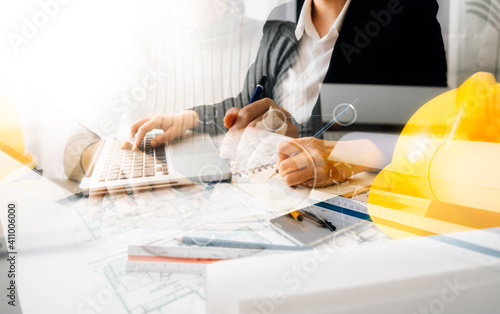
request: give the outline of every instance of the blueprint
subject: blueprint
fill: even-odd
[[[144,223],[148,222],[151,212],[128,217],[109,214],[114,209],[110,206],[106,215],[94,218],[89,212],[88,199],[82,199],[68,206],[72,210],[63,212],[63,217],[75,241],[80,249],[82,257],[87,264],[91,273],[106,286],[112,287],[111,291],[120,302],[121,308],[113,308],[114,311],[122,311],[126,313],[204,313],[204,281],[202,275],[176,274],[137,272],[127,272],[125,268],[127,259],[127,251],[128,245],[144,245],[175,246],[182,245],[172,238],[188,234],[204,237],[264,243],[277,243],[291,245],[289,241],[282,237],[266,224],[253,224],[257,228],[233,224],[211,224],[209,218],[207,224],[200,224],[193,228],[188,217],[182,223],[168,216],[163,221],[163,229],[159,223],[153,228],[146,229]],[[209,206],[218,206],[223,212],[222,204],[233,204],[230,202],[217,202]],[[260,218],[244,215],[255,222]],[[186,190],[174,192],[189,194]],[[175,203],[173,197],[167,205]],[[211,207],[207,207],[207,214],[210,214]],[[228,228],[229,225],[238,227],[234,229]]]

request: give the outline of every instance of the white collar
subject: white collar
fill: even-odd
[[[312,0],[306,0],[303,5],[299,18],[295,32],[295,35],[298,40],[300,40],[305,32],[311,37],[317,40],[320,40],[319,35],[312,21],[312,13],[311,15],[312,7]],[[340,30],[345,17],[345,15],[351,1],[352,0],[347,0],[342,10],[334,23],[331,28],[329,32],[325,37],[329,36],[335,29],[340,33]]]

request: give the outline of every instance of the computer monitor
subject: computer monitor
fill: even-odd
[[[331,120],[338,105],[344,103],[351,103],[355,102],[354,106],[356,110],[356,117],[354,117],[352,112],[348,113],[340,118],[340,125],[346,124],[351,125],[395,125],[400,126],[404,125],[419,108],[433,98],[449,90],[449,87],[404,86],[380,85],[354,84],[331,84],[327,83],[322,85],[320,96],[322,111],[322,121],[326,123]]]
[[[320,96],[323,123],[327,123],[332,119],[334,110],[339,104],[356,102],[355,106],[356,110],[356,117],[354,117],[352,112],[348,113],[341,118],[341,126],[343,121],[354,127],[361,125],[370,127],[381,126],[393,126],[397,127],[404,126],[413,114],[424,104],[435,97],[449,90],[450,87],[386,85],[354,84],[333,84],[326,82],[322,84]],[[448,51],[449,17],[450,5],[448,0],[437,0],[439,7],[437,18],[441,25],[445,47]],[[296,0],[297,16],[297,20],[304,1],[302,0]]]

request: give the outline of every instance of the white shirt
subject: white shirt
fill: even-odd
[[[327,73],[335,44],[338,38],[343,21],[351,0],[347,1],[338,17],[327,34],[321,38],[320,37],[312,21],[312,0],[306,0],[301,11],[295,34],[299,41],[298,54],[298,58],[296,62],[288,72],[288,76],[282,84],[281,90],[282,92],[275,101],[283,107],[295,118],[298,123],[304,124],[309,120],[312,111],[317,101],[322,83]]]

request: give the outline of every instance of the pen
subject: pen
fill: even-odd
[[[318,138],[340,118],[350,109],[355,110],[354,106],[351,104],[350,104],[345,108],[327,124],[314,135],[314,138]],[[278,169],[268,178],[270,179],[280,172],[279,171]],[[298,151],[290,156],[290,158],[298,154]]]
[[[328,229],[333,232],[336,230],[336,227],[331,223],[325,219],[322,219],[306,211],[300,211],[304,216],[306,218]]]
[[[234,248],[254,249],[258,249],[262,250],[266,249],[273,250],[281,250],[298,251],[307,250],[310,248],[303,247],[283,245],[268,244],[248,242],[228,240],[218,239],[213,239],[198,237],[185,236],[183,237],[179,237],[174,239],[184,244],[219,247]]]
[[[264,87],[267,82],[267,76],[263,75],[259,81],[253,93],[249,102],[249,104],[253,103],[254,102],[259,98],[261,94],[264,89]]]
[[[268,79],[266,75],[263,75],[260,79],[254,91],[248,104],[250,104],[256,101],[260,96]],[[215,184],[219,181],[216,177],[217,175],[217,170],[216,170],[212,176],[211,177],[205,188],[204,196],[207,198],[208,196],[206,191],[211,190]],[[221,159],[218,164],[218,165],[216,169],[220,169],[221,169],[223,164],[228,159]]]

